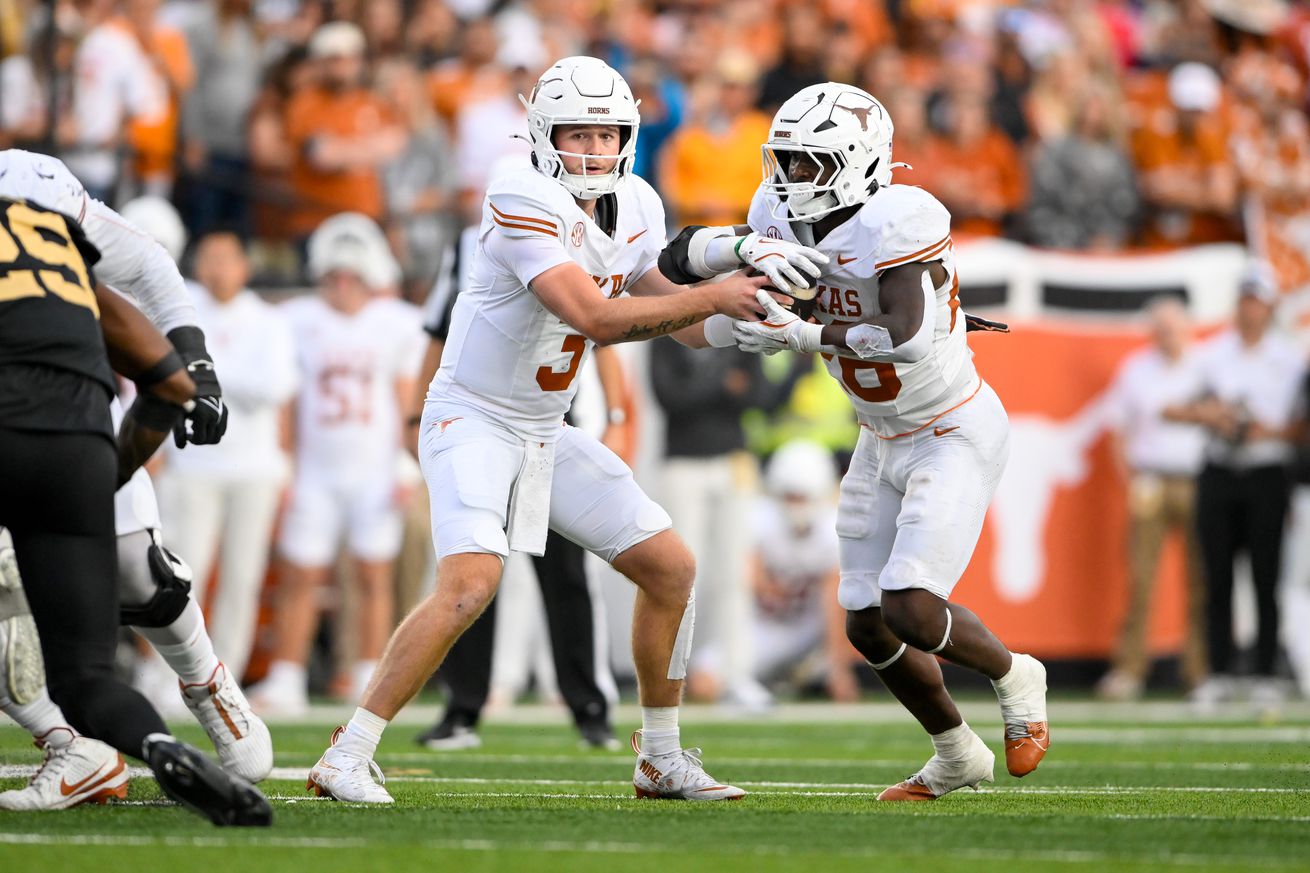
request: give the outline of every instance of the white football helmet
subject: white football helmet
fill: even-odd
[[[187,244],[187,232],[177,211],[169,201],[156,195],[143,195],[128,202],[119,210],[119,214],[160,244],[175,262],[179,262]]]
[[[789,525],[798,530],[808,528],[816,521],[823,506],[831,501],[836,485],[836,473],[832,454],[816,442],[795,438],[781,446],[771,457],[765,476],[765,488],[769,495],[779,502]]]
[[[879,187],[890,185],[893,166],[892,159],[893,125],[889,113],[875,97],[854,86],[830,82],[804,88],[784,103],[773,119],[769,140],[763,145],[764,187],[779,198],[773,218],[811,223],[838,209],[865,203]],[[791,158],[799,152],[807,156],[821,169],[813,180],[791,181],[788,176]]]
[[[395,285],[401,277],[401,271],[383,231],[370,217],[354,212],[345,212],[332,216],[320,224],[309,238],[307,263],[309,275],[316,282],[332,271],[340,269],[355,273],[374,291]]]
[[[528,111],[529,141],[533,150],[533,163],[537,170],[561,183],[575,198],[589,200],[614,191],[625,177],[631,173],[639,124],[638,104],[621,75],[598,58],[575,56],[559,60],[540,77],[529,98],[519,97]],[[613,170],[609,173],[580,175],[565,172],[562,155],[587,159],[613,160],[612,156],[590,155],[558,151],[551,139],[556,125],[614,124],[619,127],[621,147]]]

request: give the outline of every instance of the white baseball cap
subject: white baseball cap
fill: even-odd
[[[308,45],[308,54],[314,58],[322,58],[346,56],[359,56],[365,54],[366,42],[363,32],[353,23],[342,21],[335,21],[320,26],[313,34]]]
[[[1209,112],[1218,105],[1221,94],[1221,83],[1218,74],[1207,65],[1196,62],[1188,62],[1177,65],[1170,73],[1168,79],[1168,95],[1174,106],[1180,110],[1189,111]]]

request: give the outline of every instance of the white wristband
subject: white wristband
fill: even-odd
[[[804,353],[811,353],[819,351],[822,345],[822,335],[823,325],[806,322],[799,324],[796,335],[797,339],[797,350]]]
[[[727,347],[736,345],[732,335],[733,327],[733,319],[726,315],[720,314],[713,314],[703,322],[704,337],[709,346],[719,348]]]
[[[729,272],[735,269],[739,262],[732,250],[737,238],[730,227],[707,227],[695,232],[688,243],[687,260],[693,271],[704,278],[709,278],[720,273]],[[728,256],[732,260],[726,260],[721,245],[715,245],[721,240],[727,241]]]

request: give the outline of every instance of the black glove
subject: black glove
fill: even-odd
[[[206,348],[204,334],[197,326],[182,326],[174,329],[166,334],[186,364],[186,368],[196,387],[196,394],[193,406],[184,418],[173,428],[176,447],[183,448],[188,442],[200,445],[218,443],[227,429],[228,410],[222,398],[222,392],[212,361]]]
[[[989,320],[965,312],[966,332],[983,331],[1009,333],[1010,331],[1008,324]]]

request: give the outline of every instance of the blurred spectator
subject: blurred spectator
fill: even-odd
[[[1033,155],[1030,178],[1031,192],[1027,211],[1028,237],[1034,244],[1048,248],[1105,250],[1122,247],[1131,240],[1139,205],[1134,170],[1124,146],[1124,132],[1110,94],[1102,87],[1087,85],[1073,92],[1073,125],[1067,135],[1038,145]]]
[[[80,14],[81,32],[85,34],[75,54],[72,118],[61,157],[92,197],[112,204],[116,187],[121,177],[124,134],[132,122],[159,123],[169,112],[169,88],[125,22],[116,16],[117,0],[78,0],[75,6]]]
[[[694,85],[691,95],[688,120],[673,135],[665,147],[660,176],[674,225],[722,226],[743,223],[752,198],[761,181],[761,145],[768,140],[770,118],[753,108],[756,94],[757,71],[750,59],[739,54],[721,57],[716,74]]]
[[[807,668],[822,681],[831,699],[848,703],[858,699],[859,685],[852,668],[860,659],[845,636],[845,614],[837,601],[839,544],[836,529],[836,474],[831,453],[813,442],[798,439],[782,446],[770,459],[765,478],[765,493],[757,503],[751,525],[754,540],[753,583],[755,610],[755,677],[770,685],[787,678],[809,679],[801,672]]]
[[[25,32],[24,50],[6,57],[0,63],[0,139],[4,146],[40,150],[46,145],[49,121],[51,88],[58,87],[54,108],[57,130],[52,142],[58,147],[69,145],[75,140],[76,129],[72,119],[72,66],[77,44],[69,14],[57,14],[52,18],[43,7],[31,13]],[[50,69],[50,43],[53,39],[53,69]]]
[[[1114,429],[1116,454],[1128,483],[1128,601],[1111,670],[1098,682],[1097,693],[1106,699],[1125,700],[1140,697],[1151,664],[1146,637],[1159,560],[1166,537],[1177,532],[1185,543],[1187,591],[1187,619],[1180,672],[1188,689],[1197,686],[1205,677],[1205,591],[1198,554],[1194,512],[1196,474],[1199,470],[1204,436],[1195,426],[1166,420],[1163,413],[1171,407],[1189,402],[1198,395],[1200,372],[1191,345],[1192,328],[1184,304],[1172,297],[1155,301],[1147,310],[1153,345],[1126,358],[1109,393],[1109,412]]]
[[[160,22],[158,16],[161,0],[124,0],[124,24],[137,41],[144,55],[167,90],[167,109],[159,116],[134,119],[128,134],[134,153],[133,169],[136,186],[141,192],[167,197],[171,196],[175,172],[180,109],[195,81],[195,72],[186,38],[181,31]]]
[[[500,98],[506,87],[506,71],[495,64],[499,43],[493,19],[478,18],[463,25],[458,41],[458,57],[438,64],[429,77],[428,87],[434,109],[447,124],[453,126],[462,109],[481,100]],[[540,70],[533,70],[534,77]]]
[[[307,661],[318,618],[319,593],[328,582],[337,553],[343,543],[354,562],[356,646],[351,679],[351,699],[360,697],[393,625],[393,564],[401,544],[403,503],[407,500],[398,478],[404,426],[414,395],[413,380],[422,358],[424,341],[418,309],[380,293],[394,285],[399,273],[380,228],[361,213],[346,213],[329,218],[310,239],[308,263],[318,293],[293,300],[282,308],[294,335],[302,388],[296,403],[294,446],[295,476],[277,547],[285,562],[278,583],[277,641],[267,676],[250,694],[251,704],[266,712],[296,714],[307,708]]]
[[[1237,202],[1237,180],[1227,146],[1225,124],[1218,110],[1222,96],[1220,79],[1212,69],[1197,63],[1185,63],[1171,71],[1167,85],[1169,104],[1151,113],[1149,122],[1133,134],[1132,149],[1146,211],[1143,241],[1149,245],[1190,245],[1238,238],[1234,221]]]
[[[936,140],[922,156],[922,165],[916,165],[917,183],[936,196],[952,214],[952,227],[955,232],[994,236],[1000,235],[1014,213],[1022,207],[1026,196],[1026,183],[1022,158],[1006,136],[994,127],[988,119],[986,103],[981,99],[957,95],[949,104],[946,135]]]
[[[826,28],[823,15],[817,4],[801,3],[788,3],[783,6],[783,40],[781,60],[765,73],[761,83],[758,105],[763,112],[771,117],[782,104],[798,91],[810,85],[826,81],[824,62]]]
[[[399,55],[405,50],[404,23],[404,13],[401,0],[369,0],[361,5],[357,19],[366,41],[368,55],[375,59],[384,59]]]
[[[1294,449],[1295,455],[1291,470],[1292,490],[1282,579],[1280,585],[1286,629],[1284,637],[1291,667],[1303,697],[1310,698],[1310,636],[1300,631],[1310,623],[1310,368],[1302,384],[1297,407]]]
[[[382,219],[384,207],[380,169],[404,150],[407,137],[386,104],[365,87],[364,37],[356,25],[335,21],[318,28],[309,44],[309,54],[317,66],[317,83],[291,96],[286,111],[286,135],[292,152],[291,185],[296,201],[287,222],[294,237],[303,239],[332,214],[348,210],[359,212],[376,221]]]
[[[500,79],[501,93],[463,105],[458,113],[455,128],[457,148],[456,163],[459,182],[460,211],[465,223],[474,223],[481,214],[483,196],[494,166],[506,156],[530,154],[531,148],[522,137],[527,125],[526,109],[519,97],[528,97],[546,63],[539,46],[521,45],[503,48],[498,62],[509,72]]]
[[[1234,650],[1232,606],[1235,558],[1242,552],[1249,556],[1257,606],[1257,629],[1251,698],[1259,707],[1276,707],[1286,693],[1275,677],[1279,641],[1277,589],[1289,492],[1287,466],[1291,459],[1295,406],[1304,375],[1304,355],[1286,338],[1270,328],[1278,296],[1271,273],[1265,265],[1257,265],[1243,279],[1233,327],[1207,342],[1199,354],[1200,375],[1199,400],[1166,410],[1166,418],[1201,424],[1207,431],[1204,466],[1199,478],[1196,512],[1207,589],[1209,678],[1192,693],[1196,703],[1206,708],[1233,698],[1238,690],[1233,677],[1238,665]]]
[[[729,349],[692,350],[667,337],[651,343],[650,374],[655,397],[665,414],[665,459],[661,476],[666,508],[697,560],[697,628],[688,678],[688,694],[699,699],[722,699],[750,706],[767,705],[768,695],[752,676],[753,655],[750,581],[747,572],[751,547],[749,528],[740,521],[748,518],[758,476],[755,459],[746,452],[741,417],[746,409],[774,410],[784,401],[790,382],[778,387],[763,376],[760,357]]]
[[[640,101],[640,130],[634,160],[633,173],[646,180],[658,191],[662,191],[662,181],[659,176],[657,156],[662,153],[667,140],[682,124],[686,98],[685,90],[677,80],[666,74],[661,64],[653,58],[643,58],[634,61],[624,75],[636,99]]]
[[[459,26],[458,20],[444,0],[417,0],[405,21],[404,36],[408,53],[421,68],[428,69],[455,51]]]
[[[196,75],[196,85],[184,103],[181,120],[184,145],[184,166],[188,176],[189,220],[192,232],[199,237],[218,227],[232,228],[247,238],[252,230],[248,196],[250,181],[250,147],[246,125],[259,92],[264,46],[251,14],[251,0],[216,0],[200,5],[186,32]]]
[[[294,194],[288,178],[294,157],[286,129],[286,108],[292,96],[309,86],[313,79],[314,69],[303,48],[290,51],[269,68],[250,113],[248,138],[251,167],[251,218],[257,242],[251,252],[257,271],[294,281],[300,274],[299,258],[290,245],[292,235],[287,220],[294,203]]]
[[[292,335],[280,312],[247,288],[249,268],[241,240],[233,233],[218,230],[198,240],[194,258],[195,281],[189,287],[215,363],[223,379],[224,397],[230,412],[228,433],[219,445],[168,450],[166,466],[158,482],[161,510],[171,545],[189,562],[194,574],[193,593],[198,602],[206,602],[206,591],[217,559],[217,587],[209,601],[209,622],[216,652],[236,678],[242,676],[252,649],[260,591],[267,566],[275,518],[288,475],[288,462],[280,440],[282,416],[297,387],[298,371]]]
[[[1310,225],[1310,123],[1297,103],[1305,98],[1305,82],[1292,66],[1274,57],[1257,51],[1245,51],[1229,66],[1229,81],[1238,103],[1234,108],[1234,129],[1230,149],[1239,179],[1243,220],[1250,246],[1270,262],[1280,291],[1292,293],[1310,285],[1310,242],[1306,239],[1305,228]]]
[[[401,264],[407,291],[414,297],[420,297],[428,291],[440,267],[440,257],[451,235],[456,181],[453,153],[447,132],[431,107],[423,88],[421,74],[414,64],[404,58],[393,58],[378,65],[377,89],[405,129],[407,139],[404,151],[383,168],[383,180],[388,220],[388,236]]]

